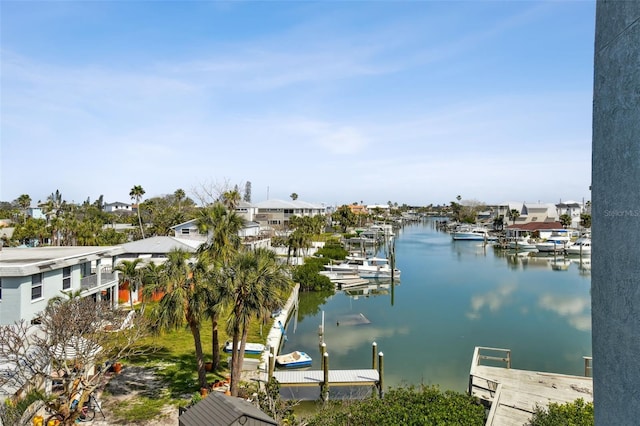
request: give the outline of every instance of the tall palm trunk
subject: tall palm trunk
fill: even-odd
[[[238,387],[240,379],[239,359],[241,358],[239,351],[241,333],[240,324],[235,324],[233,331],[232,354],[231,376],[230,385],[230,392],[232,396],[237,396],[238,392]]]
[[[198,377],[199,384],[201,388],[207,386],[206,372],[205,369],[203,351],[200,334],[200,329],[195,321],[189,321],[189,326],[194,339],[195,350],[196,354],[197,365]]]
[[[216,371],[220,368],[220,349],[218,331],[218,315],[214,314],[211,318],[212,326],[212,364],[213,366],[211,370]]]
[[[142,238],[145,239],[144,231],[142,226],[140,210],[140,204],[138,201],[137,209],[137,213],[139,221],[139,224],[141,232]]]

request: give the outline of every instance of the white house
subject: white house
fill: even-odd
[[[314,204],[297,200],[288,201],[278,200],[268,200],[255,204],[258,210],[254,220],[262,226],[277,227],[287,227],[289,223],[289,219],[293,216],[305,217],[306,216],[310,217],[327,214],[327,207],[323,204]]]
[[[92,297],[97,300],[111,300],[115,306],[117,302],[118,279],[117,274],[112,272],[112,262],[114,257],[122,252],[122,247],[63,247],[5,248],[0,249],[0,325],[12,324],[20,320],[33,321],[39,312],[43,311],[51,298],[61,296],[62,292],[82,290],[82,297]]]
[[[119,202],[114,202],[112,203],[108,203],[104,205],[104,211],[107,212],[111,213],[116,212],[129,212],[129,213],[133,212],[133,207],[131,204]]]

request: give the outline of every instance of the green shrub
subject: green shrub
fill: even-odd
[[[318,274],[319,271],[323,269],[323,259],[317,258],[307,258],[304,265],[294,267],[292,276],[294,281],[300,283],[300,289],[303,291],[321,291],[334,289],[334,285],[327,276]]]
[[[348,251],[343,248],[339,243],[334,243],[330,244],[325,244],[325,246],[317,251],[316,255],[324,258],[338,260],[343,260],[348,255]]]
[[[594,426],[594,407],[592,402],[585,403],[581,398],[573,402],[564,404],[550,403],[548,407],[537,407],[531,420],[530,426],[553,426],[557,425],[568,426]]]
[[[319,412],[309,420],[308,426],[377,425],[451,425],[480,426],[484,425],[485,409],[475,399],[465,394],[451,391],[442,392],[436,387],[423,385],[417,388],[412,386],[391,389],[387,391],[382,399],[374,396],[361,401],[331,401]]]

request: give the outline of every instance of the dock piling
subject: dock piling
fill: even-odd
[[[374,342],[372,344],[372,369],[377,369],[377,362],[376,364],[377,358],[376,360],[377,352],[377,344],[378,343]]]
[[[329,395],[329,355],[326,351],[323,355],[323,373],[324,373],[322,389],[322,397],[323,401],[328,401]]]
[[[379,381],[378,385],[380,398],[383,398],[384,394],[383,387],[384,384],[383,379],[383,374],[384,370],[383,363],[383,354],[381,351],[378,355],[378,363]]]

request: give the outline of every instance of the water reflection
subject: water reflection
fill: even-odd
[[[566,319],[571,326],[580,331],[591,331],[591,300],[587,297],[582,297],[568,296],[549,294],[544,294],[539,299],[538,303],[540,307],[553,312]]]
[[[516,288],[516,284],[505,284],[492,291],[489,292],[483,295],[477,295],[472,297],[471,302],[471,311],[466,314],[469,319],[476,320],[480,318],[480,312],[486,307],[489,311],[494,313],[498,311],[501,307],[510,302],[511,295],[512,295]]]

